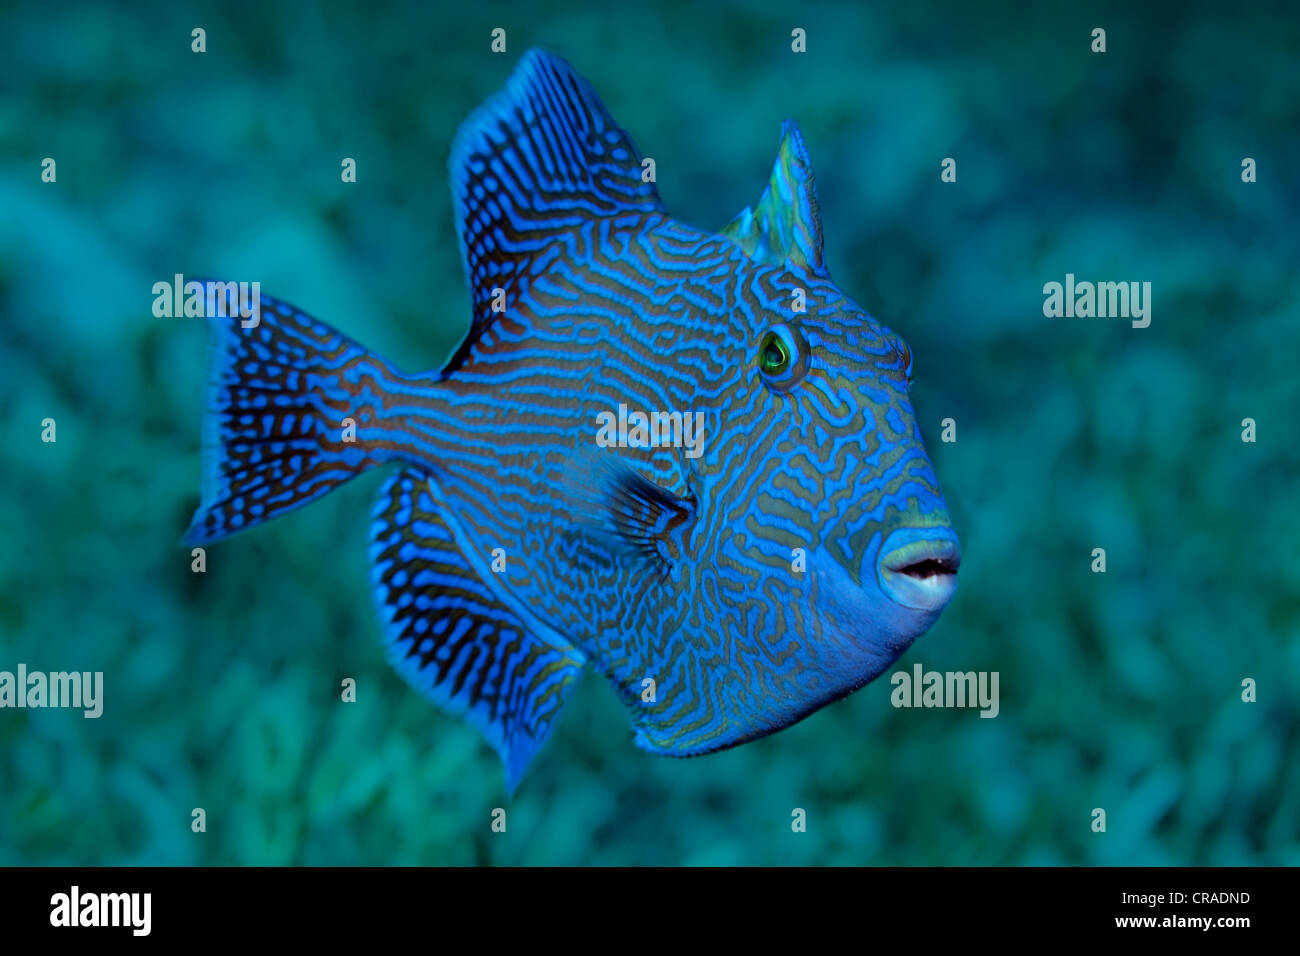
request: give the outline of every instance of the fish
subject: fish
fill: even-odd
[[[475,727],[499,756],[513,794],[585,668],[602,676],[626,708],[635,746],[656,755],[682,757],[713,753],[770,735],[849,695],[883,673],[938,617],[954,594],[961,548],[909,397],[914,358],[906,342],[846,296],[827,271],[816,187],[803,137],[793,120],[784,121],[773,171],[758,201],[717,232],[697,229],[668,215],[643,157],[585,79],[554,53],[530,49],[500,90],[471,113],[453,139],[448,173],[472,312],[467,333],[440,370],[410,373],[286,301],[262,293],[256,324],[211,315],[199,506],[182,541],[191,546],[214,542],[300,508],[371,468],[389,468],[370,515],[371,584],[387,657],[404,680],[439,709]]]

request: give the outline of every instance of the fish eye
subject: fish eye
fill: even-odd
[[[763,371],[770,375],[778,375],[785,371],[789,364],[789,353],[776,332],[768,332],[764,339],[761,358]]]
[[[804,378],[808,368],[808,349],[807,342],[799,331],[785,324],[780,324],[767,331],[760,341],[758,352],[759,371],[765,383],[774,390],[785,391]]]

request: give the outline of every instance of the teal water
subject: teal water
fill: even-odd
[[[1300,73],[1300,16],[1111,3],[1076,12],[987,3],[957,14],[938,4],[641,3],[616,16],[604,4],[534,6],[319,4],[284,8],[77,4],[0,7],[0,476],[0,667],[104,672],[104,714],[0,709],[0,864],[1300,864],[1300,374]],[[965,551],[958,597],[897,666],[999,672],[1001,711],[894,709],[885,678],[778,735],[706,758],[667,761],[636,750],[622,708],[598,677],[585,677],[517,795],[507,798],[499,761],[472,729],[433,710],[387,668],[368,589],[367,514],[382,474],[368,474],[298,513],[210,548],[204,575],[177,544],[197,501],[205,329],[199,320],[154,318],[151,286],[176,274],[248,277],[408,368],[437,367],[463,335],[469,317],[444,165],[456,127],[536,44],[572,61],[656,165],[660,195],[676,217],[718,228],[763,191],[784,116],[799,121],[817,174],[829,269],[847,293],[908,339],[917,360],[912,396]],[[1043,316],[1043,285],[1070,273],[1082,280],[1151,281],[1151,323]],[[357,159],[358,182],[339,182],[342,157]],[[490,30],[507,29],[507,53],[490,53]],[[807,30],[807,54],[790,52],[791,28]],[[207,53],[190,52],[194,26],[207,29]],[[942,158],[957,159],[957,182],[940,182]],[[357,702],[340,703],[343,678],[356,678]],[[1107,29],[1107,53],[1088,49],[1096,26]],[[42,158],[57,160],[57,182],[41,183]],[[1242,183],[1242,158],[1256,159],[1258,182]],[[1091,572],[1093,548],[1106,549],[1107,573]],[[940,442],[942,419],[956,420],[956,442]],[[507,809],[506,833],[490,829],[495,807]],[[57,442],[41,442],[43,419],[56,420]],[[1256,420],[1257,442],[1242,442],[1242,419]],[[190,830],[195,807],[206,810],[207,832]],[[1244,679],[1257,681],[1257,702],[1242,702]]]

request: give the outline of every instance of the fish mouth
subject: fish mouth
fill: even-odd
[[[948,603],[956,589],[957,573],[961,561],[959,548],[954,538],[933,536],[932,530],[927,530],[924,537],[908,541],[888,550],[883,549],[878,565],[878,579],[884,593],[898,604],[918,610],[938,610]]]

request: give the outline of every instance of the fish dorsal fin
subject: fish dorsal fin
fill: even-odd
[[[823,256],[823,242],[817,197],[811,166],[799,129],[793,120],[787,119],[783,125],[780,147],[768,185],[756,206],[745,210],[720,231],[756,262],[779,265],[787,262],[828,278]]]
[[[545,255],[551,245],[578,231],[585,221],[631,214],[665,214],[653,182],[642,182],[642,158],[626,132],[619,128],[588,82],[559,57],[532,49],[523,56],[504,89],[479,107],[459,128],[449,162],[457,229],[473,305],[472,328],[442,372],[445,377],[471,359],[476,347],[491,347],[487,340],[493,320],[509,312],[528,284],[527,262]]]

